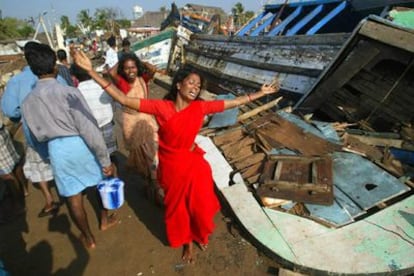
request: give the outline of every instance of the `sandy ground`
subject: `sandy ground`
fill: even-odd
[[[222,211],[216,215],[215,220],[217,228],[211,237],[208,250],[204,252],[196,248],[196,263],[189,265],[181,262],[181,248],[174,249],[168,246],[165,235],[162,209],[146,199],[141,178],[137,175],[124,169],[125,156],[120,153],[120,176],[125,182],[125,204],[116,211],[120,220],[118,225],[105,231],[99,231],[96,210],[95,190],[88,191],[85,196],[85,203],[91,227],[97,242],[97,248],[88,251],[78,240],[79,232],[71,220],[65,203],[56,216],[39,218],[37,216],[43,205],[41,192],[32,186],[28,188],[30,193],[26,200],[27,213],[7,224],[0,226],[0,258],[11,275],[154,275],[277,275],[280,266],[276,261],[269,258],[252,245],[253,240],[245,234],[226,204],[222,200]],[[164,93],[152,87],[153,93]],[[53,189],[55,196],[57,189]]]

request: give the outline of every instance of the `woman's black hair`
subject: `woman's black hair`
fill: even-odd
[[[178,92],[177,83],[181,82],[191,74],[195,74],[199,76],[200,78],[200,83],[201,85],[200,90],[202,89],[204,82],[202,75],[200,73],[193,69],[188,67],[186,67],[179,69],[175,74],[172,83],[169,93],[164,97],[164,99],[174,101],[176,100]]]
[[[124,53],[119,60],[118,64],[117,73],[119,75],[125,79],[126,81],[128,78],[124,71],[125,62],[128,60],[130,60],[134,61],[136,65],[138,70],[137,74],[138,76],[142,76],[146,71],[147,73],[147,69],[137,56],[133,53]]]

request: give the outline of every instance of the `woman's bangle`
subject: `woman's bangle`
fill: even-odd
[[[111,82],[109,82],[104,86],[102,86],[102,89],[106,90],[111,84]]]

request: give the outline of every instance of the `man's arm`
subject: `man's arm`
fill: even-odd
[[[19,83],[11,79],[8,83],[4,91],[3,95],[1,99],[1,110],[3,111],[4,115],[8,117],[13,120],[19,120],[21,117],[21,112],[18,94],[19,88]]]

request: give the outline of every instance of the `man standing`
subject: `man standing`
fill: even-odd
[[[96,246],[94,237],[90,229],[86,213],[82,194],[87,188],[96,186],[102,178],[113,174],[113,170],[105,142],[95,119],[83,96],[78,89],[60,84],[56,79],[57,70],[56,65],[56,54],[48,45],[40,44],[28,53],[30,68],[39,78],[35,88],[25,100],[22,107],[23,115],[28,127],[28,131],[37,142],[47,144],[47,153],[54,173],[59,194],[67,199],[69,209],[75,224],[81,232],[80,238],[87,248],[92,248]],[[105,230],[117,223],[116,217],[109,214],[100,201],[101,205],[100,224],[100,229]]]
[[[43,195],[45,202],[44,206],[37,216],[42,217],[55,214],[59,209],[59,203],[54,201],[49,185],[49,182],[53,180],[53,174],[49,163],[42,159],[42,158],[32,147],[30,141],[30,136],[27,130],[24,120],[22,120],[25,138],[28,143],[26,150],[26,160],[23,168],[25,176],[34,184],[38,184],[39,187]],[[35,87],[38,77],[34,75],[29,66],[25,66],[21,72],[9,80],[6,87],[1,100],[1,109],[5,115],[15,121],[22,119],[21,107],[23,102],[33,89]],[[28,60],[28,54],[38,43],[30,40],[24,47],[24,52],[27,62]],[[64,84],[66,84],[65,80],[58,76],[58,81]]]

